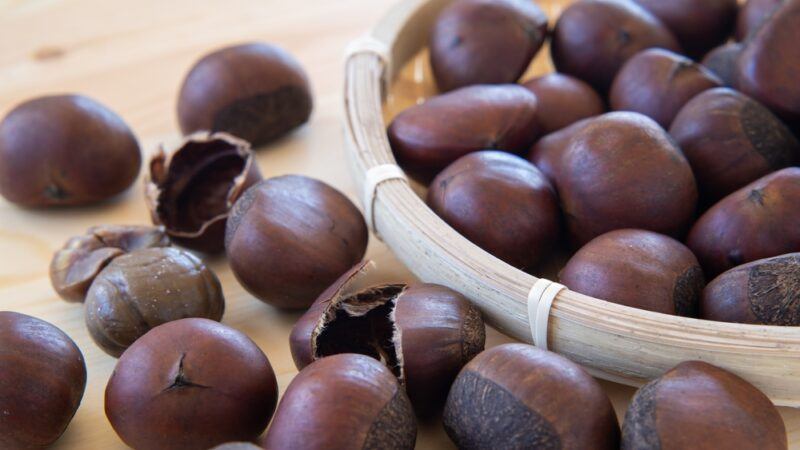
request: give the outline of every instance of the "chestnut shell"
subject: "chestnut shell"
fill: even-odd
[[[604,101],[594,89],[582,80],[568,75],[557,73],[550,73],[527,81],[522,85],[536,95],[538,105],[537,112],[537,119],[543,133],[551,133],[564,128],[580,120],[602,114],[606,111]]]
[[[735,88],[737,84],[736,78],[737,70],[737,61],[743,49],[743,44],[733,42],[717,47],[704,56],[701,64],[713,73],[723,82],[724,86]]]
[[[785,0],[747,0],[741,7],[737,18],[736,33],[736,39],[739,41],[745,41],[750,34],[758,29],[763,23]]]

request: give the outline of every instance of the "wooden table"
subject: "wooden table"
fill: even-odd
[[[117,111],[135,130],[146,153],[151,153],[160,142],[176,140],[175,100],[182,77],[194,61],[209,50],[232,43],[259,40],[276,43],[293,52],[308,70],[315,96],[315,110],[310,123],[288,137],[259,151],[258,160],[265,177],[297,172],[322,179],[356,199],[344,160],[340,120],[342,106],[343,50],[348,42],[372,26],[395,0],[188,0],[117,2],[102,0],[0,0],[0,114],[4,115],[14,105],[30,97],[48,93],[77,92],[91,96]],[[45,211],[22,210],[0,200],[0,309],[14,310],[47,320],[67,332],[83,350],[89,372],[86,394],[77,415],[55,449],[108,449],[125,448],[103,415],[103,392],[116,360],[106,355],[91,341],[83,323],[83,307],[58,300],[50,285],[46,271],[52,253],[70,236],[82,233],[88,226],[104,223],[148,223],[140,182],[119,199],[91,208]],[[237,284],[222,257],[208,261],[223,283],[227,304],[224,322],[245,332],[259,344],[272,362],[282,392],[296,373],[288,348],[288,334],[298,314],[279,311],[254,299]],[[373,238],[367,255],[379,264],[373,275],[376,281],[409,280],[411,275],[380,242]],[[417,448],[432,449],[453,447],[437,422],[421,424]],[[621,418],[633,389],[603,382]],[[800,447],[800,412],[783,408],[791,443]],[[487,345],[494,345],[510,340],[490,329]]]

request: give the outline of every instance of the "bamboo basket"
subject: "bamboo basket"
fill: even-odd
[[[703,360],[738,374],[760,388],[777,405],[800,407],[800,328],[722,323],[660,314],[622,306],[563,289],[554,300],[548,322],[548,348],[579,363],[596,377],[638,387],[684,360]],[[538,279],[502,262],[466,240],[435,215],[418,196],[419,187],[400,179],[392,179],[379,184],[371,205],[374,229],[402,262],[423,281],[442,284],[461,292],[481,309],[488,323],[505,334],[524,342],[532,342],[527,305],[528,292]],[[436,93],[428,72],[425,50],[429,30],[439,11],[452,0],[404,0],[386,15],[372,32],[351,46],[346,62],[345,94],[345,131],[347,154],[356,184],[363,190],[366,172],[372,167],[395,163],[386,133],[387,118],[421,98]],[[549,71],[549,52],[543,48],[532,67],[531,74]],[[540,1],[552,21],[568,1],[564,0]]]

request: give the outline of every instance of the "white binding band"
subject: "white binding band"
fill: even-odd
[[[391,179],[401,179],[407,182],[407,177],[399,166],[392,164],[382,164],[371,168],[366,172],[363,195],[363,203],[365,214],[365,218],[369,227],[380,240],[380,237],[375,227],[374,216],[374,204],[377,193],[377,189],[380,184]]]
[[[565,286],[545,279],[538,279],[534,284],[529,292],[527,301],[529,322],[534,345],[545,350],[548,350],[548,326],[551,307],[555,298],[561,290],[565,289]]]

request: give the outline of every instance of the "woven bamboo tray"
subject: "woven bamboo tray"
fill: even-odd
[[[721,323],[666,315],[625,307],[564,289],[555,299],[549,316],[548,348],[581,364],[596,377],[636,386],[658,376],[681,361],[699,359],[733,371],[756,385],[778,405],[800,407],[800,328]],[[419,197],[420,188],[400,179],[382,182],[375,191],[372,209],[375,230],[408,268],[424,281],[443,284],[463,293],[481,309],[487,322],[505,334],[524,342],[532,342],[527,303],[528,293],[537,279],[500,261],[463,238],[432,212]],[[367,170],[376,166],[395,163],[386,134],[386,125],[393,115],[411,104],[435,93],[425,52],[428,32],[439,11],[452,0],[405,0],[390,11],[371,33],[351,45],[346,62],[345,101],[345,134],[349,161],[355,181],[363,191]],[[544,48],[532,65],[529,75],[550,72],[549,52]],[[569,1],[538,1],[553,21]],[[552,279],[552,272],[542,275]]]

